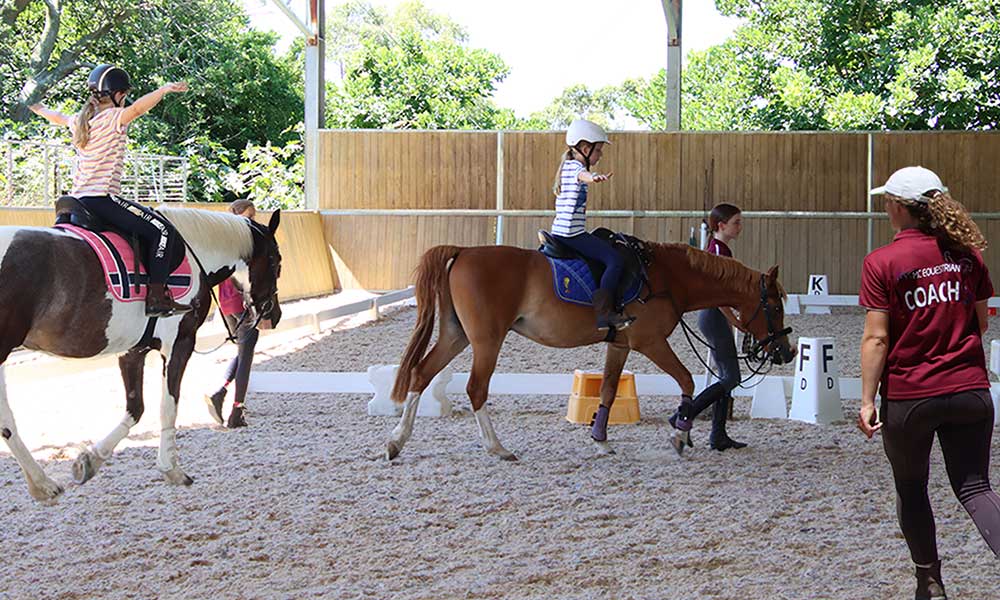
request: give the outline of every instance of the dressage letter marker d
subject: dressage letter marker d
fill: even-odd
[[[796,365],[795,382],[789,418],[812,423],[827,424],[843,420],[839,382],[839,366],[836,358],[834,338],[798,338],[798,360]]]

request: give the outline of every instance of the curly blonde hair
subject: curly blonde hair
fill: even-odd
[[[918,222],[918,227],[921,231],[938,237],[953,245],[983,251],[988,247],[988,243],[981,231],[969,215],[965,207],[947,192],[936,191],[925,203],[892,196],[892,199],[904,205],[908,211]]]

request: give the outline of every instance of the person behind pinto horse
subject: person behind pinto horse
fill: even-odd
[[[174,302],[166,285],[169,274],[169,261],[178,239],[173,227],[153,211],[119,197],[129,125],[157,105],[167,93],[186,92],[189,86],[184,82],[169,83],[125,106],[125,99],[131,88],[129,75],[122,69],[109,65],[100,65],[91,72],[88,79],[89,98],[78,114],[69,116],[37,103],[29,108],[52,123],[70,128],[77,156],[74,169],[72,195],[90,212],[112,226],[140,236],[146,243],[148,250],[146,265],[149,273],[146,301],[146,315],[163,317],[190,311],[192,307]]]
[[[231,277],[219,284],[219,310],[237,340],[238,349],[237,354],[228,365],[223,385],[215,392],[205,397],[210,414],[219,425],[223,424],[222,410],[229,385],[235,380],[235,396],[231,412],[226,422],[226,427],[232,429],[248,426],[245,419],[245,401],[255,348],[259,335],[252,305],[236,277]],[[239,199],[230,204],[229,211],[240,216],[253,220],[256,215],[256,209],[250,200]],[[269,326],[269,322],[262,322],[264,327]]]
[[[552,227],[552,233],[561,242],[583,256],[603,263],[605,267],[598,290],[593,294],[593,304],[597,317],[598,330],[613,327],[619,330],[626,328],[634,320],[616,311],[616,293],[624,265],[623,260],[612,246],[601,241],[586,230],[586,208],[588,185],[609,180],[614,173],[602,174],[594,173],[589,170],[601,160],[604,144],[610,144],[606,132],[598,124],[582,119],[573,121],[567,131],[565,141],[568,148],[562,158],[554,183],[553,192],[556,197],[556,215]]]
[[[892,468],[897,495],[897,515],[915,567],[917,600],[946,599],[936,541],[935,523],[928,495],[929,457],[936,432],[952,488],[994,554],[1000,555],[1000,497],[992,491],[989,479],[990,450],[994,413],[981,338],[988,326],[987,303],[994,290],[980,252],[987,242],[962,205],[953,199],[936,174],[922,167],[906,167],[892,174],[885,185],[871,190],[872,195],[883,195],[891,226],[898,232],[891,243],[870,253],[864,260],[859,301],[867,310],[861,349],[862,399],[857,426],[869,438],[881,430],[885,452]],[[876,391],[881,394],[881,415],[875,406]]]
[[[668,422],[682,435],[674,436],[672,442],[678,453],[682,453],[685,444],[693,447],[689,434],[694,419],[707,408],[714,405],[710,441],[710,448],[720,451],[744,448],[747,444],[733,440],[727,435],[726,426],[732,390],[740,383],[740,370],[732,327],[740,322],[730,307],[724,307],[702,309],[698,314],[698,326],[711,348],[711,354],[717,367],[719,380],[704,390],[690,402],[682,402]],[[742,217],[740,208],[730,204],[720,203],[713,208],[709,217],[709,228],[712,233],[705,250],[711,254],[733,258],[729,245],[740,236],[742,229]]]

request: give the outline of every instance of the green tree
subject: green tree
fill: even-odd
[[[567,88],[543,110],[531,114],[529,118],[518,124],[521,129],[566,129],[575,118],[586,118],[608,128],[616,129],[620,128],[617,116],[620,110],[620,89],[614,85],[592,90],[581,83]]]
[[[721,12],[748,20],[727,42],[703,52],[691,54],[683,78],[682,105],[684,129],[743,129],[944,129],[995,128],[1000,120],[1000,105],[994,81],[1000,66],[1000,0],[716,0]],[[627,85],[622,103],[637,119],[655,128],[662,126],[662,73],[650,82],[637,81]]]
[[[135,122],[130,135],[134,146],[151,152],[187,155],[192,164],[190,188],[196,200],[222,200],[233,195],[225,189],[227,173],[238,168],[247,146],[285,145],[299,139],[293,128],[303,117],[302,76],[294,55],[276,56],[273,49],[277,35],[252,30],[239,0],[144,0],[140,3],[117,0],[6,0],[0,7],[0,129],[17,137],[38,136],[67,138],[66,132],[46,125],[26,111],[26,105],[42,100],[67,112],[75,112],[86,96],[85,77],[96,63],[115,63],[132,73],[133,97],[147,92],[170,80],[189,80],[192,92],[169,96],[147,116]]]
[[[327,122],[330,127],[351,128],[488,129],[513,126],[515,120],[512,111],[497,107],[491,99],[497,85],[510,72],[500,57],[485,50],[467,47],[465,30],[446,17],[434,14],[418,2],[403,4],[392,16],[366,2],[354,2],[335,12],[331,30],[338,32],[339,40],[331,52],[334,59],[341,63],[344,76],[340,83],[328,86],[327,105]]]

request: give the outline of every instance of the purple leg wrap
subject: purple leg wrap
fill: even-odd
[[[609,416],[609,408],[601,404],[594,416],[591,435],[594,440],[599,442],[603,442],[607,440],[607,428]]]

